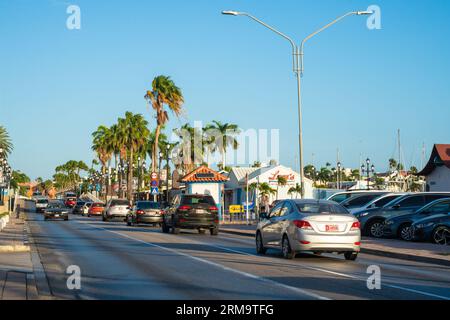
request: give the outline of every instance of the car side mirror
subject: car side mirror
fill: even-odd
[[[400,204],[397,204],[392,207],[392,208],[397,210],[398,209],[400,208]]]

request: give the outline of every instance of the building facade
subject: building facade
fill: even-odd
[[[426,183],[426,191],[450,191],[450,144],[435,144],[428,162],[424,168],[417,175],[425,177]]]

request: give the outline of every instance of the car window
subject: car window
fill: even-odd
[[[92,206],[97,207],[104,207],[106,206],[102,203],[96,203]]]
[[[289,215],[292,211],[292,207],[289,202],[286,201],[280,211],[278,215],[279,217]]]
[[[278,217],[280,213],[280,211],[282,208],[283,203],[281,202],[277,203],[278,204],[274,206],[274,207],[270,212],[269,217]]]
[[[48,200],[46,199],[41,199],[37,200],[37,203],[41,204],[44,203],[48,203]]]
[[[350,199],[345,203],[345,207],[355,207],[362,206],[366,204],[376,198],[380,196],[378,195],[373,194],[370,194],[366,195],[358,196],[352,199]]]
[[[215,205],[215,203],[214,199],[210,196],[198,196],[192,195],[194,196],[184,196],[181,201],[181,205],[189,205],[202,204]]]
[[[429,203],[439,199],[448,198],[449,196],[450,195],[438,194],[434,194],[430,195],[425,195],[425,199],[426,203]]]
[[[421,195],[419,196],[414,196],[408,197],[398,203],[401,207],[421,206],[425,205],[425,201],[423,196]]]
[[[297,203],[296,205],[298,209],[301,213],[310,214],[328,214],[332,213],[339,214],[349,214],[349,213],[346,209],[339,205],[319,203]]]
[[[432,206],[427,209],[426,211],[432,213],[449,213],[450,211],[450,202],[445,202],[443,203],[439,203]]]
[[[141,201],[136,203],[136,207],[142,209],[158,209],[160,208],[160,204],[159,202]]]
[[[339,203],[347,199],[352,195],[348,194],[336,194],[338,195],[333,195],[329,200]]]
[[[373,206],[378,208],[382,207],[390,202],[395,199],[399,197],[399,195],[394,195],[392,196],[387,196],[380,199],[374,201]]]
[[[129,204],[128,200],[113,200],[110,205],[111,206],[129,206]]]

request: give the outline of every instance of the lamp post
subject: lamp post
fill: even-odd
[[[139,194],[140,196],[141,182],[141,156],[138,156],[138,184],[137,189],[138,199],[138,201],[140,197]]]
[[[338,162],[337,165],[337,188],[340,189],[341,189],[341,162]]]
[[[366,173],[367,177],[367,190],[370,190],[370,173],[374,174],[375,172],[375,168],[373,164],[371,165],[370,166],[371,162],[369,158],[366,159],[366,164],[361,165],[361,170],[362,174]]]
[[[166,149],[166,191],[165,200],[168,204],[169,200],[169,153],[171,149],[171,145],[169,144],[167,144]]]
[[[353,15],[368,15],[374,13],[371,11],[355,11],[349,12],[339,17],[328,24],[309,35],[302,41],[299,48],[292,39],[286,35],[248,13],[235,11],[222,11],[222,14],[226,15],[241,16],[246,16],[274,32],[285,39],[288,40],[292,47],[293,63],[293,70],[297,80],[297,93],[298,115],[298,128],[299,134],[298,138],[299,148],[299,162],[301,186],[301,198],[304,198],[304,179],[303,156],[302,120],[301,86],[301,77],[303,76],[304,68],[303,66],[304,46],[307,41],[314,36],[333,25],[348,16]]]
[[[161,165],[164,154],[161,152],[159,152],[159,157],[158,174],[158,183],[159,195],[159,199],[160,207],[162,202],[162,198],[161,193],[162,195],[161,188],[162,185],[161,180]]]

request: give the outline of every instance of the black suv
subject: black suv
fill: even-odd
[[[192,194],[182,194],[176,196],[170,204],[163,215],[162,230],[165,234],[171,231],[175,234],[179,233],[181,229],[197,229],[201,233],[205,233],[206,229],[209,229],[211,235],[218,235],[218,209],[212,196],[208,195]]]

